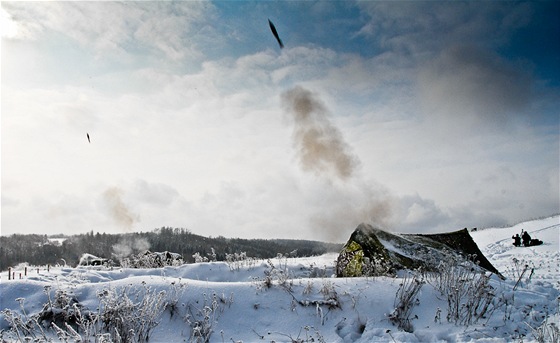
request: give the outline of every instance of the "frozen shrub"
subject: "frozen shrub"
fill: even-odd
[[[166,251],[164,252],[156,252],[146,251],[146,252],[137,254],[121,260],[121,266],[127,268],[159,268],[167,266],[178,266],[184,263],[182,256],[179,254]]]
[[[152,330],[159,324],[159,319],[165,307],[166,294],[164,291],[158,292],[152,290],[144,284],[144,287],[135,291],[131,291],[131,295],[140,301],[135,303],[129,296],[129,291],[126,287],[118,291],[110,289],[105,289],[97,294],[100,299],[100,312],[99,314],[104,330],[110,334],[113,341],[124,342],[144,342],[148,341]]]
[[[280,253],[278,258],[280,261],[279,265],[277,266],[273,263],[271,259],[267,259],[267,268],[264,272],[265,276],[263,283],[266,288],[270,288],[275,283],[288,291],[291,291],[294,282],[290,278],[289,270],[287,266],[287,261],[283,261]]]
[[[207,262],[209,261],[207,257],[202,256],[200,253],[197,252],[191,256],[193,257],[195,263],[202,263]]]
[[[324,295],[325,300],[334,299],[338,299],[338,295],[337,293],[333,282],[329,280],[322,280],[322,286],[320,290],[320,293]]]
[[[53,328],[55,331],[60,341],[67,342],[83,342],[82,337],[82,336],[77,333],[71,326],[66,323],[65,324],[64,326],[66,330],[64,330],[56,325],[55,323],[52,323]]]
[[[22,342],[24,341],[39,340],[40,337],[46,340],[45,332],[39,324],[38,324],[36,316],[28,316],[24,308],[25,298],[19,298],[15,300],[19,302],[22,311],[22,315],[9,309],[7,309],[0,311],[3,315],[5,320],[9,323],[11,329],[6,332],[2,331],[1,334],[2,342],[7,341],[14,341],[16,340]]]
[[[216,262],[217,260],[217,255],[214,248],[211,248],[211,252],[206,254],[209,257],[203,256],[198,252],[194,253],[192,256],[194,260],[195,263],[201,263],[212,262]]]
[[[47,301],[40,312],[30,315],[26,313],[24,306],[25,299],[21,298],[15,299],[20,303],[21,314],[8,309],[1,311],[4,318],[10,326],[10,330],[0,332],[0,341],[35,341],[39,342],[52,341],[51,335],[55,335],[59,341],[70,342],[147,342],[154,328],[158,325],[162,312],[167,308],[173,313],[176,309],[178,300],[185,285],[172,283],[170,288],[169,295],[164,291],[157,292],[142,282],[142,287],[135,289],[123,288],[119,290],[111,289],[103,289],[97,293],[100,302],[97,311],[93,312],[86,308],[67,290],[57,289],[53,293],[50,286],[45,286],[44,291],[47,296]]]
[[[535,329],[532,329],[532,334],[536,341],[540,343],[550,342],[551,343],[560,341],[560,331],[557,324],[553,322],[549,322],[545,321],[542,325]]]
[[[257,259],[247,256],[246,252],[242,252],[240,253],[234,253],[230,254],[226,253],[225,258],[226,258],[226,262],[228,266],[231,271],[239,270],[243,267],[251,268],[255,266]]]
[[[399,328],[407,332],[413,332],[413,327],[411,323],[411,315],[413,307],[418,303],[417,295],[425,282],[416,275],[409,277],[407,274],[403,279],[396,293],[394,305],[395,307],[393,311],[389,316],[389,320]]]
[[[309,267],[310,272],[309,273],[309,278],[323,278],[328,276],[327,271],[327,266],[325,265],[321,267],[316,266],[313,262]]]
[[[186,284],[181,283],[179,279],[179,283],[174,281],[171,283],[169,291],[167,293],[167,299],[165,305],[165,309],[169,310],[171,318],[178,310],[178,303],[180,298],[186,287]]]
[[[11,341],[17,339],[17,341],[34,341],[41,342],[50,340],[48,333],[52,329],[59,339],[59,340],[64,341],[78,342],[83,341],[83,337],[77,332],[81,331],[84,332],[85,323],[95,321],[96,316],[86,309],[65,291],[59,289],[55,291],[54,299],[51,295],[51,286],[46,286],[44,290],[48,297],[48,301],[39,313],[28,315],[24,308],[25,298],[20,298],[16,299],[20,304],[22,315],[8,309],[1,311],[5,319],[10,324],[10,330],[6,332],[2,332],[2,341]]]
[[[464,263],[458,259],[450,258],[440,263],[439,272],[426,274],[429,283],[433,285],[447,301],[447,320],[456,324],[465,325],[471,325],[492,312],[500,302],[494,302],[495,294],[495,290],[490,284],[490,275],[480,271],[473,263]]]
[[[326,341],[325,339],[317,329],[312,326],[307,325],[300,328],[299,332],[295,338],[293,335],[281,332],[268,332],[268,336],[278,336],[282,337],[279,341],[283,342],[302,343],[307,343],[314,342],[325,343]],[[256,332],[254,329],[253,331],[261,340],[265,340],[265,336]],[[240,341],[236,341],[233,343],[243,343]],[[271,342],[275,342],[278,340],[272,339]]]
[[[188,312],[185,318],[185,321],[189,326],[191,330],[190,337],[190,342],[203,343],[209,342],[218,318],[225,309],[224,305],[231,305],[233,302],[233,295],[228,299],[223,295],[221,297],[214,293],[210,296],[204,292],[203,297],[202,305],[198,306],[193,304],[188,304]]]
[[[210,255],[209,260],[212,262],[216,262],[217,260],[217,255],[214,248],[211,248],[211,253],[208,253],[209,257]]]
[[[506,269],[506,275],[510,276],[513,280],[517,280],[514,286],[514,291],[518,286],[522,285],[522,281],[525,281],[526,284],[529,284],[534,274],[535,267],[533,263],[527,262],[523,260],[520,260],[514,257],[512,260],[512,265]]]
[[[92,314],[88,311],[84,311],[81,304],[65,290],[61,289],[57,289],[54,293],[54,299],[51,295],[51,290],[50,286],[45,287],[45,292],[48,297],[48,302],[44,305],[42,310],[38,315],[37,320],[39,324],[46,322],[49,324],[55,324],[64,327],[64,324],[69,324],[77,328],[78,321],[83,318],[82,311],[87,312],[88,316]]]

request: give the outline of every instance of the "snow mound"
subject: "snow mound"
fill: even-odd
[[[50,313],[57,316],[72,315],[67,317],[76,334],[84,338],[86,334],[76,317],[99,314],[98,320],[90,325],[89,340],[93,341],[110,338],[103,327],[122,328],[121,337],[126,335],[124,324],[111,321],[117,314],[127,319],[126,324],[135,325],[134,330],[148,336],[150,342],[187,342],[191,341],[228,342],[506,342],[514,341],[535,342],[552,336],[558,322],[558,298],[560,294],[559,216],[522,223],[509,228],[491,228],[471,233],[472,238],[489,261],[505,276],[505,280],[493,276],[480,281],[492,291],[485,316],[464,325],[453,322],[447,297],[440,292],[434,280],[408,274],[396,276],[334,278],[336,254],[305,258],[279,258],[249,261],[201,263],[150,269],[109,268],[88,266],[75,268],[57,267],[33,269],[20,279],[17,269],[8,281],[7,271],[0,274],[0,339],[8,341],[24,340],[25,336],[38,340],[44,339],[75,341],[77,337],[59,321],[61,331],[57,331],[47,320],[42,322],[42,331],[25,332],[20,324],[19,333],[9,329],[19,320],[33,326],[33,320]],[[510,237],[522,229],[545,242],[541,247],[515,248]],[[399,313],[410,329],[402,329],[394,319]],[[418,285],[418,292],[410,299],[405,299],[412,286]],[[457,308],[466,309],[460,302]],[[137,336],[134,341],[144,341]]]

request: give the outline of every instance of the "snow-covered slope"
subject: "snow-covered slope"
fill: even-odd
[[[492,228],[471,232],[471,235],[481,250],[486,256],[502,273],[506,273],[510,272],[510,277],[514,258],[521,263],[527,263],[531,268],[535,267],[535,273],[533,279],[540,280],[544,280],[555,283],[555,287],[559,287],[560,249],[559,245],[560,221],[560,216],[557,215],[549,218],[523,222],[512,227],[502,228]],[[530,234],[532,238],[538,238],[544,242],[542,246],[526,247],[514,247],[512,237],[516,234],[521,234],[522,229]]]
[[[448,299],[435,289],[433,279],[423,284],[411,301],[409,316],[412,332],[399,329],[390,318],[398,304],[398,291],[414,283],[411,277],[333,278],[336,253],[310,258],[277,258],[266,261],[246,260],[233,263],[218,262],[194,264],[156,269],[120,269],[51,267],[49,272],[44,268],[28,268],[28,275],[19,279],[20,268],[15,271],[16,280],[9,280],[6,271],[0,275],[0,328],[4,339],[8,340],[29,335],[20,327],[18,332],[9,330],[9,321],[33,319],[34,315],[45,314],[44,305],[50,303],[54,313],[108,313],[112,306],[113,323],[118,315],[126,315],[127,308],[145,319],[155,315],[149,335],[151,342],[180,342],[197,341],[193,332],[198,332],[199,338],[209,337],[209,342],[484,342],[536,341],[539,334],[551,335],[551,325],[546,332],[537,330],[544,321],[558,323],[558,299],[560,291],[559,216],[522,223],[510,228],[491,228],[471,233],[473,239],[491,262],[507,279],[489,278],[495,296],[490,302],[485,316],[467,326],[448,321]],[[510,237],[522,229],[544,241],[544,245],[528,248],[515,248]],[[78,331],[83,339],[95,342],[95,336],[104,333],[99,320],[91,326],[88,334]],[[52,337],[56,341],[65,335],[48,329],[34,331],[35,338]],[[70,332],[67,337],[71,342],[77,337]],[[136,319],[127,318],[132,326]],[[148,298],[154,302],[143,303]],[[527,264],[527,271],[520,277]],[[64,299],[69,307],[64,308]]]

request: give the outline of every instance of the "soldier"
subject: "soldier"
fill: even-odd
[[[512,238],[514,241],[513,245],[517,247],[520,247],[521,245],[521,236],[520,238],[519,234],[514,235],[516,236],[512,236]]]
[[[531,236],[529,235],[527,231],[523,231],[522,234],[523,245],[526,247],[531,245]]]

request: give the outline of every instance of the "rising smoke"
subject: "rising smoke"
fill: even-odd
[[[313,93],[299,86],[282,93],[282,101],[288,112],[293,116],[294,124],[294,144],[297,150],[302,168],[306,171],[313,171],[319,175],[335,176],[343,181],[352,177],[359,163],[359,159],[350,152],[349,146],[345,143],[339,130],[329,121],[328,112],[320,100],[315,97]]]
[[[345,142],[340,130],[329,120],[327,109],[314,93],[300,86],[297,86],[284,92],[281,97],[283,105],[286,111],[293,119],[294,128],[293,139],[302,170],[315,173],[327,179],[328,188],[323,188],[320,195],[322,204],[319,212],[310,218],[312,227],[327,239],[338,240],[345,237],[347,233],[341,231],[355,228],[360,222],[367,222],[388,229],[391,222],[395,200],[384,187],[364,180],[358,175],[357,170],[360,165],[360,159],[351,152],[349,145]],[[345,181],[341,183],[331,182],[335,180]]]
[[[131,212],[126,205],[122,199],[122,195],[123,191],[117,187],[110,187],[102,194],[112,219],[120,226],[126,228],[124,229],[130,230],[135,222],[139,221],[139,216]]]
[[[139,216],[131,212],[122,199],[123,190],[117,187],[110,187],[102,194],[112,219],[120,226],[125,228],[128,232],[132,229],[132,225],[139,220]],[[120,260],[133,254],[146,251],[150,248],[149,242],[144,238],[125,236],[124,235],[117,244],[113,245],[113,254],[116,259]]]
[[[133,237],[127,236],[123,236],[117,244],[113,245],[113,253],[114,257],[118,260],[128,257],[134,254],[142,253],[150,249],[150,244],[147,239],[143,238]]]

